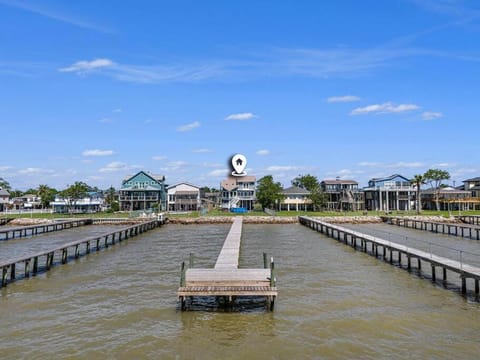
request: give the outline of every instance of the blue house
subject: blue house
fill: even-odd
[[[119,205],[121,211],[133,211],[155,209],[162,211],[166,210],[167,198],[166,193],[165,176],[155,175],[142,171],[132,176],[129,176],[122,181],[122,185],[119,191]]]
[[[365,201],[365,206],[366,210],[386,211],[384,212],[403,210],[407,211],[412,209],[415,199],[416,189],[407,178],[398,174],[396,174],[383,178],[374,178],[370,180],[367,187],[363,189]]]

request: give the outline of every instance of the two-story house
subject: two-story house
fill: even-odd
[[[363,192],[358,189],[358,182],[351,180],[343,180],[338,178],[333,180],[327,179],[322,181],[320,184],[322,190],[327,196],[327,209],[330,210],[355,211],[364,209],[364,203]]]
[[[2,211],[3,212],[6,208],[9,202],[9,193],[7,190],[0,188],[0,211]]]
[[[164,176],[156,175],[141,171],[132,176],[129,176],[122,181],[122,185],[119,191],[119,207],[121,211],[133,211],[155,209],[162,211],[167,210],[167,194]]]
[[[396,174],[383,178],[374,178],[370,180],[367,187],[363,189],[365,200],[365,209],[369,210],[386,211],[411,210],[413,207],[415,199],[416,189],[407,178],[398,174]]]
[[[312,202],[309,197],[310,193],[308,190],[296,186],[292,186],[281,191],[284,198],[280,202],[278,210],[283,211],[304,211],[311,210],[312,206]]]
[[[464,185],[464,189],[462,190],[468,191],[471,193],[471,197],[474,198],[480,198],[480,177],[477,177],[469,179],[463,181]]]
[[[168,198],[168,211],[196,211],[200,210],[201,206],[201,200],[203,197],[203,192],[200,187],[187,183],[180,183],[178,184],[169,186],[167,190]]]
[[[221,193],[221,208],[231,211],[244,210],[248,211],[253,210],[256,200],[256,178],[253,176],[229,176],[228,178],[222,181],[220,185]]]

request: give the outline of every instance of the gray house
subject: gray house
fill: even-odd
[[[9,193],[7,190],[0,188],[0,211],[4,211],[6,208],[6,206],[9,202]]]

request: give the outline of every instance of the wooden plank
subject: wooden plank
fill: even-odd
[[[239,260],[240,249],[243,217],[235,217],[233,223],[225,240],[222,248],[215,264],[215,268],[238,268]]]

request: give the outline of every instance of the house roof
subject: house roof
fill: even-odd
[[[470,193],[469,191],[459,190],[455,188],[451,187],[443,187],[445,188],[440,188],[439,194],[464,194],[466,195]],[[437,189],[433,189],[429,188],[431,189],[421,190],[422,195],[423,194],[434,194]]]
[[[288,188],[287,188],[282,191],[282,194],[289,195],[308,195],[311,193],[307,190],[296,186],[292,186]]]
[[[8,196],[10,195],[8,191],[0,188],[0,195],[3,196]]]
[[[168,186],[167,190],[168,189],[171,189],[176,187],[180,185],[187,185],[191,187],[193,187],[197,189],[200,189],[200,187],[187,182],[180,182],[182,183],[178,183],[173,185]]]
[[[410,180],[403,176],[398,174],[394,174],[392,175],[387,177],[381,178],[374,178],[370,179],[370,181],[379,182],[384,181],[388,181],[393,179],[397,177],[399,177],[407,181],[411,181]]]
[[[480,177],[477,177],[469,179],[462,181],[465,182],[480,182]]]
[[[321,182],[327,185],[340,184],[347,184],[358,185],[358,182],[357,182],[353,180],[330,179],[326,179]]]
[[[142,173],[151,178],[154,180],[161,182],[165,180],[165,176],[156,174],[152,174],[148,172],[142,170],[137,173],[132,175],[128,175],[124,178],[124,182],[126,182],[133,178]]]
[[[245,176],[239,177],[229,176],[228,178],[224,179],[221,183],[222,188],[223,188],[228,191],[231,191],[238,187],[239,182],[240,183],[251,182],[255,182],[257,177],[253,176]]]

